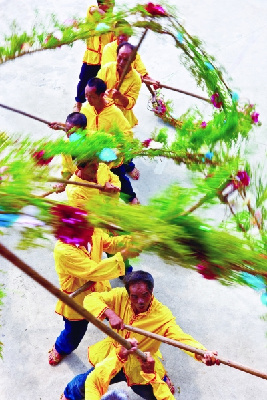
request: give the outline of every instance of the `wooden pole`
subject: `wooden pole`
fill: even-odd
[[[210,99],[197,95],[193,93],[189,92],[179,89],[169,86],[161,84],[160,83],[160,87],[174,91],[176,91],[183,94],[203,100],[211,104],[211,103]]]
[[[49,182],[59,183],[63,183],[67,185],[69,184],[72,185],[82,186],[84,187],[96,189],[104,191],[105,189],[105,187],[101,185],[97,184],[89,183],[78,182],[69,180],[65,180],[60,178],[50,178],[46,180]]]
[[[66,304],[81,315],[84,318],[93,324],[99,329],[106,334],[111,337],[123,346],[128,349],[132,348],[131,347],[130,343],[109,327],[95,317],[88,311],[84,308],[78,304],[71,298],[66,294],[59,289],[37,272],[19,258],[12,252],[0,243],[0,255],[9,261],[29,276],[53,295],[64,302]],[[135,352],[136,355],[146,361],[146,356],[141,350],[137,349]]]
[[[203,356],[206,352],[188,345],[184,344],[172,339],[167,338],[163,336],[134,327],[129,325],[125,325],[125,329],[154,339],[159,341],[184,350],[189,351],[193,353],[198,354]],[[217,357],[215,358],[222,364],[227,365],[234,368],[250,374],[254,375],[263,379],[267,379],[267,373],[262,372],[245,366],[241,364],[236,363],[232,361]]]
[[[148,28],[146,28],[141,37],[137,45],[134,50],[131,54],[129,59],[123,71],[119,81],[118,85],[116,89],[119,91],[125,77],[128,72],[128,68],[129,68],[132,62],[136,56],[136,54],[140,46],[146,35],[148,31]]]
[[[87,281],[85,284],[80,287],[75,291],[69,295],[69,297],[74,298],[81,293],[89,289],[95,282],[93,281]]]
[[[50,122],[46,120],[40,118],[31,114],[25,112],[14,108],[0,103],[0,107],[1,107],[8,110],[15,112],[30,118],[46,124],[46,125],[50,125]],[[63,130],[65,128],[59,128]]]

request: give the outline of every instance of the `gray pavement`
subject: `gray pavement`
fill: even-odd
[[[0,400],[58,400],[67,382],[75,375],[88,369],[87,347],[105,336],[91,325],[86,336],[77,350],[56,367],[48,366],[48,353],[63,325],[60,317],[54,313],[55,299],[12,265],[1,259],[0,270],[0,281],[4,284],[6,296],[1,314],[0,340],[4,343],[3,359],[0,363]],[[169,306],[183,330],[191,334],[209,349],[218,351],[220,356],[246,365],[267,372],[266,323],[260,318],[266,311],[257,292],[243,287],[227,287],[213,281],[207,281],[193,271],[186,270],[176,265],[168,265],[153,255],[143,254],[133,268],[145,269],[155,276],[155,294],[158,299]],[[252,163],[261,162],[265,167],[266,179],[266,154],[267,146],[265,125],[267,102],[265,92],[267,21],[267,4],[265,0],[241,0],[218,2],[210,0],[192,0],[178,5],[188,31],[204,40],[207,51],[214,55],[225,68],[232,79],[231,87],[243,98],[258,104],[257,108],[263,125],[253,133],[248,150],[248,157]],[[1,85],[0,102],[32,113],[49,120],[63,120],[71,110],[85,43],[77,43],[71,48],[64,48],[24,57],[1,66],[0,81]],[[266,381],[225,366],[207,367],[195,361],[181,351],[162,345],[162,351],[166,367],[177,389],[175,397],[182,400],[265,400],[267,392]],[[205,95],[196,85],[192,77],[179,63],[179,53],[172,44],[171,40],[150,33],[139,51],[151,75],[168,85]],[[133,184],[143,205],[148,199],[174,182],[190,186],[191,173],[183,166],[178,167],[172,161],[160,160],[155,161],[135,160],[141,172],[141,179]],[[39,8],[41,17],[52,11],[63,19],[74,15],[85,16],[88,1],[79,1],[79,10],[74,1],[64,0],[40,2],[36,0],[5,1],[0,0],[1,20],[16,19],[21,26],[29,27],[34,18],[34,9]],[[1,131],[26,133],[38,138],[47,135],[57,135],[42,124],[0,109],[0,121]],[[58,286],[52,253],[54,238],[46,247],[15,252],[25,261]],[[161,127],[162,123],[147,108],[149,93],[143,87],[135,111],[139,121],[135,134],[141,139],[147,139],[154,127]],[[176,116],[197,104],[207,117],[210,112],[209,106],[189,97],[165,91],[163,95],[175,101]],[[18,233],[3,236],[2,242],[14,250]],[[221,208],[211,215],[217,224],[225,213]],[[139,398],[122,383],[132,400]],[[121,286],[122,282],[117,279],[111,282],[113,286]],[[7,26],[6,22],[1,25],[1,31]],[[127,1],[132,6],[136,1]]]

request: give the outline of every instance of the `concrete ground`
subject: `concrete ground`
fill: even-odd
[[[4,343],[3,358],[0,362],[0,400],[58,400],[67,382],[75,375],[88,369],[87,347],[105,336],[91,325],[78,349],[55,368],[48,365],[48,353],[63,325],[59,316],[54,313],[55,299],[7,261],[1,260],[0,282],[4,285],[6,295],[1,315],[0,340]],[[155,296],[171,308],[180,326],[210,349],[218,351],[220,356],[259,370],[267,372],[266,323],[260,318],[267,311],[260,301],[260,295],[249,288],[223,286],[215,281],[207,281],[194,272],[183,269],[176,265],[167,265],[160,259],[150,254],[143,254],[133,268],[144,269],[152,273],[155,278]],[[178,9],[183,17],[187,31],[203,39],[207,51],[215,56],[226,69],[232,80],[229,85],[243,97],[256,104],[263,125],[253,133],[248,149],[248,157],[253,164],[260,162],[264,165],[266,179],[266,130],[265,126],[267,103],[265,92],[267,21],[267,4],[265,0],[241,0],[217,2],[210,0],[193,0],[178,3]],[[71,110],[85,43],[80,42],[69,48],[65,47],[54,51],[48,51],[25,57],[1,66],[1,83],[0,102],[53,121],[63,121]],[[177,388],[175,398],[183,400],[266,400],[267,381],[223,365],[211,367],[198,363],[179,350],[163,344],[162,351],[166,367]],[[139,51],[151,75],[165,84],[204,95],[189,74],[179,63],[179,54],[170,40],[150,33]],[[81,0],[77,9],[77,2],[66,0],[40,2],[36,0],[0,1],[1,17],[1,31],[6,30],[7,20],[16,19],[21,27],[29,27],[34,19],[34,10],[38,8],[41,18],[52,11],[63,20],[74,15],[85,16],[88,1]],[[141,172],[140,181],[133,183],[141,202],[145,204],[148,199],[174,182],[189,186],[191,175],[184,166],[176,166],[172,161],[160,160],[153,161],[135,160]],[[15,250],[16,254],[58,286],[52,253],[54,240],[47,247],[22,251]],[[31,134],[35,138],[56,134],[40,123],[0,109],[1,130]],[[148,138],[155,127],[161,127],[162,123],[146,108],[149,96],[147,89],[143,87],[135,109],[139,122],[135,135],[142,139]],[[175,100],[175,114],[179,115],[195,104],[208,116],[211,107],[192,98],[164,90],[165,97]],[[2,242],[13,250],[17,241],[17,232],[2,237]],[[224,214],[223,207],[210,215],[218,223]],[[126,385],[120,384],[129,394],[131,400],[139,398]],[[117,279],[112,282],[112,286],[122,286],[121,280]],[[132,5],[137,1],[131,0],[126,3]]]

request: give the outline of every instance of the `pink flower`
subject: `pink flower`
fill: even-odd
[[[156,5],[150,2],[145,6],[146,11],[152,15],[155,16],[164,16],[166,15],[166,11],[160,5]]]
[[[203,128],[206,128],[207,124],[204,120],[201,124],[202,129]]]
[[[35,160],[37,165],[44,166],[42,165],[47,165],[52,161],[53,157],[48,158],[44,156],[45,154],[45,150],[41,150],[41,151],[33,153],[33,157]]]
[[[165,114],[166,112],[166,106],[162,99],[157,99],[156,103],[154,104],[153,105],[153,110],[155,113],[156,114],[161,116]]]
[[[66,19],[63,23],[64,26],[67,27],[78,27],[78,23],[77,20],[73,19]]]
[[[237,175],[236,175],[239,180],[243,186],[248,186],[250,182],[250,178],[246,171],[238,171]]]
[[[215,108],[221,108],[223,104],[222,101],[219,101],[219,94],[217,93],[213,94],[211,97],[211,101]]]
[[[209,280],[213,280],[217,279],[218,275],[213,272],[213,271],[209,269],[209,264],[206,262],[201,263],[203,264],[198,264],[196,267],[198,271],[204,278]]]
[[[259,113],[258,113],[254,111],[251,115],[251,116],[253,123],[258,123],[259,121],[258,122]]]
[[[150,138],[145,140],[142,142],[142,143],[144,147],[148,148],[150,144],[150,143],[154,140]]]
[[[55,237],[68,244],[82,244],[87,241],[88,241],[88,237],[91,237],[93,233],[93,227],[90,226],[86,218],[87,214],[85,211],[66,205],[62,204],[58,204],[51,208],[51,214],[56,217],[53,224]]]

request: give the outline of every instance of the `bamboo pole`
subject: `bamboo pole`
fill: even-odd
[[[205,351],[198,349],[188,345],[184,344],[172,339],[167,338],[163,336],[134,327],[129,325],[125,325],[125,329],[154,339],[172,346],[204,356]],[[267,373],[262,372],[245,366],[229,360],[217,357],[216,358],[220,363],[242,371],[250,374],[254,375],[263,379],[267,379]]]
[[[132,62],[136,56],[136,54],[140,46],[146,35],[148,31],[148,28],[146,28],[141,37],[137,45],[131,54],[129,59],[123,71],[119,81],[118,85],[116,89],[119,91],[125,77],[128,72],[128,68],[129,68]]]
[[[130,343],[109,327],[95,317],[88,311],[84,308],[78,304],[70,297],[55,286],[45,278],[32,268],[23,261],[12,252],[6,248],[3,244],[0,243],[0,255],[9,261],[29,276],[39,284],[53,295],[64,302],[66,304],[81,315],[84,318],[93,324],[99,329],[106,334],[111,337],[123,346],[128,349],[132,348],[131,347]],[[141,350],[137,349],[134,353],[143,360],[146,360],[146,356]]]
[[[199,95],[179,89],[169,86],[162,84],[160,84],[160,87],[174,91],[176,91],[183,94],[203,100],[209,103],[211,103],[210,99],[203,97]]]
[[[80,287],[75,291],[69,295],[69,297],[74,298],[81,293],[89,289],[95,282],[93,281],[87,281],[85,284]]]
[[[50,182],[59,183],[63,183],[67,185],[67,184],[81,186],[89,188],[96,189],[103,191],[105,190],[105,187],[101,185],[96,184],[92,184],[88,183],[78,182],[67,180],[62,179],[58,178],[50,178],[46,181]],[[44,193],[37,197],[44,198],[54,193],[62,193],[65,189],[58,190],[56,189]]]
[[[40,118],[31,114],[25,112],[17,109],[0,103],[0,107],[1,107],[8,110],[15,112],[30,118],[38,121],[43,123],[47,125],[50,125],[51,122],[48,121]],[[64,129],[63,127],[62,130]]]

